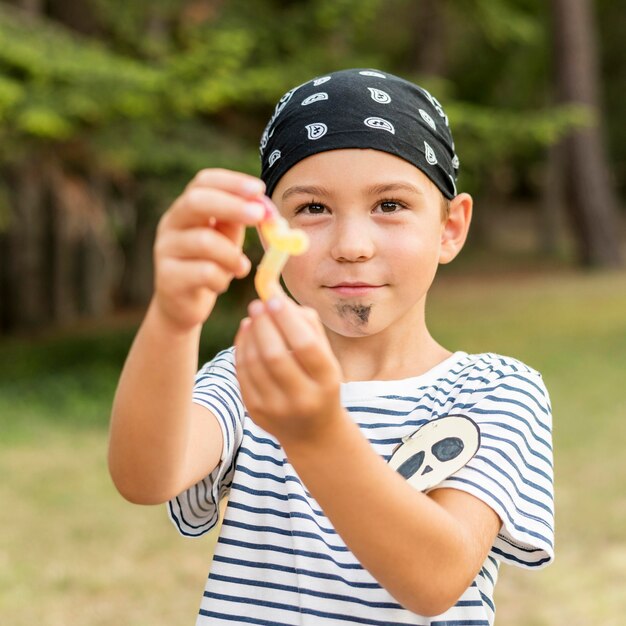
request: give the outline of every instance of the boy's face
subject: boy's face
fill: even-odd
[[[433,183],[416,167],[393,155],[374,150],[342,149],[313,155],[296,164],[282,177],[271,197],[292,228],[302,228],[310,238],[310,249],[301,256],[290,258],[283,272],[283,278],[289,291],[299,303],[316,309],[328,331],[346,337],[363,337],[394,328],[400,330],[416,323],[423,324],[425,298],[440,262],[448,262],[445,242],[446,222],[442,218],[441,205],[442,195]]]

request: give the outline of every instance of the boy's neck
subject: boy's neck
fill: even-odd
[[[343,382],[381,380],[398,380],[418,376],[425,373],[453,354],[434,340],[425,326],[424,327],[413,331],[412,336],[392,334],[385,332],[365,337],[347,337],[329,333],[329,339],[334,352],[341,366],[343,374]]]

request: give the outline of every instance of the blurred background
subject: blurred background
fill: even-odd
[[[431,89],[448,112],[461,162],[459,189],[473,193],[476,205],[470,241],[458,260],[441,270],[428,305],[431,331],[449,349],[499,352],[520,358],[543,373],[554,407],[557,504],[557,562],[538,574],[503,566],[496,596],[500,624],[520,626],[624,625],[626,599],[626,479],[621,443],[626,440],[626,402],[623,391],[626,359],[626,217],[623,200],[626,183],[626,133],[623,117],[626,65],[622,39],[626,26],[624,3],[599,0],[191,0],[0,0],[0,499],[0,624],[180,626],[194,622],[215,536],[183,541],[169,525],[164,507],[142,508],[125,503],[114,491],[106,471],[107,422],[117,377],[152,290],[152,244],[158,219],[199,168],[228,167],[259,175],[258,140],[278,98],[293,86],[333,70],[364,66],[393,72]],[[250,280],[242,280],[223,296],[203,335],[200,361],[229,345],[253,291]],[[254,263],[262,254],[252,231],[245,244]]]

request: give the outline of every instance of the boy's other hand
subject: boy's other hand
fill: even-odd
[[[237,373],[244,402],[256,424],[273,435],[284,445],[311,442],[324,435],[344,415],[340,403],[341,369],[331,349],[318,316],[314,310],[300,306],[282,294],[265,303],[255,299],[249,306],[249,316],[242,321],[235,340]]]
[[[155,289],[153,304],[172,327],[178,330],[185,331],[204,323],[213,309],[217,296],[227,290],[233,278],[241,278],[247,275],[252,264],[242,251],[246,226],[258,223],[264,215],[264,209],[258,201],[265,190],[264,183],[258,179],[238,172],[219,169],[207,169],[199,172],[160,220],[154,245]]]

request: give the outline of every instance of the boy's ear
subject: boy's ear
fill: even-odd
[[[448,217],[443,224],[441,239],[441,246],[439,262],[442,264],[446,264],[452,261],[462,249],[467,237],[471,220],[473,207],[473,199],[468,193],[461,193],[450,201]]]

